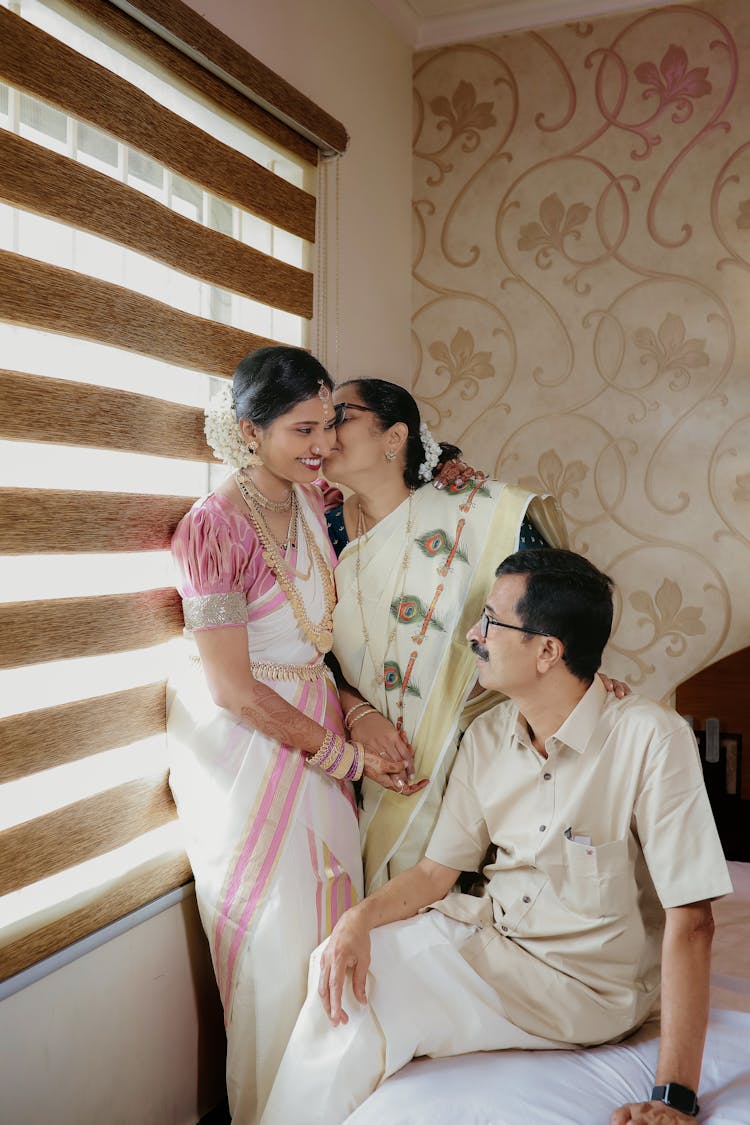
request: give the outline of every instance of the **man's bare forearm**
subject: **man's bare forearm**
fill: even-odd
[[[662,948],[661,1037],[655,1083],[676,1082],[697,1091],[699,1082],[709,1009],[710,956],[714,928],[710,902],[700,902],[668,910]]]
[[[399,874],[360,903],[354,909],[359,916],[359,921],[365,925],[368,931],[394,921],[402,920],[416,915],[420,909],[443,898],[454,884],[460,872],[424,858],[415,866]]]

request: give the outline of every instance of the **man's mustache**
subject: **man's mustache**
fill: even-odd
[[[471,640],[470,645],[473,654],[481,660],[486,662],[489,658],[488,650],[476,640]]]

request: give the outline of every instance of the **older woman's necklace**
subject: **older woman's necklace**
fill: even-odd
[[[263,515],[261,508],[245,485],[244,479],[239,472],[234,476],[261,544],[264,560],[287,598],[297,621],[304,634],[321,653],[329,652],[333,644],[333,611],[335,604],[335,590],[331,568],[320,550],[293,489],[290,494],[290,529],[299,522],[308,552],[319,574],[323,591],[324,605],[323,615],[318,623],[314,623],[307,612],[304,602],[281,553],[280,545],[273,535]]]
[[[381,685],[385,684],[386,664],[390,650],[395,641],[404,599],[406,581],[413,544],[413,506],[414,488],[410,488],[408,505],[406,531],[405,530],[407,545],[401,562],[401,585],[398,604],[391,603],[395,611],[394,622],[388,634],[382,660],[379,666],[373,657],[373,649],[365,617],[361,584],[361,542],[367,532],[363,510],[359,503],[357,510],[357,538],[355,560],[355,575],[356,597],[359,608],[361,625],[366,648],[374,667],[376,684]]]

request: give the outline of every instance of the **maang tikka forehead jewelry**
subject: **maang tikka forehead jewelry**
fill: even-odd
[[[322,379],[317,381],[319,386],[318,396],[322,402],[323,410],[323,418],[324,422],[328,422],[332,416],[329,412],[331,403],[331,392]]]

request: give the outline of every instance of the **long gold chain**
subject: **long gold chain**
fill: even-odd
[[[320,576],[324,600],[324,610],[320,622],[314,623],[308,614],[301,595],[292,578],[276,540],[270,530],[260,508],[255,503],[251,494],[244,489],[238,472],[235,477],[261,544],[264,561],[272,572],[290,604],[295,617],[305,635],[322,654],[331,650],[333,643],[333,611],[335,604],[335,590],[331,567],[321,552],[293,489],[292,515],[289,523],[298,518],[308,551]]]
[[[360,545],[366,532],[364,514],[358,502],[357,541],[355,559],[355,575],[356,597],[358,603],[362,630],[366,648],[375,671],[375,680],[378,685],[383,685],[385,681],[385,667],[389,652],[395,640],[404,599],[406,580],[413,544],[412,532],[413,526],[413,499],[415,490],[411,488],[409,492],[409,501],[407,517],[406,534],[407,545],[401,562],[401,587],[393,624],[390,629],[380,665],[376,664],[365,617],[360,577],[361,573],[361,562]]]

